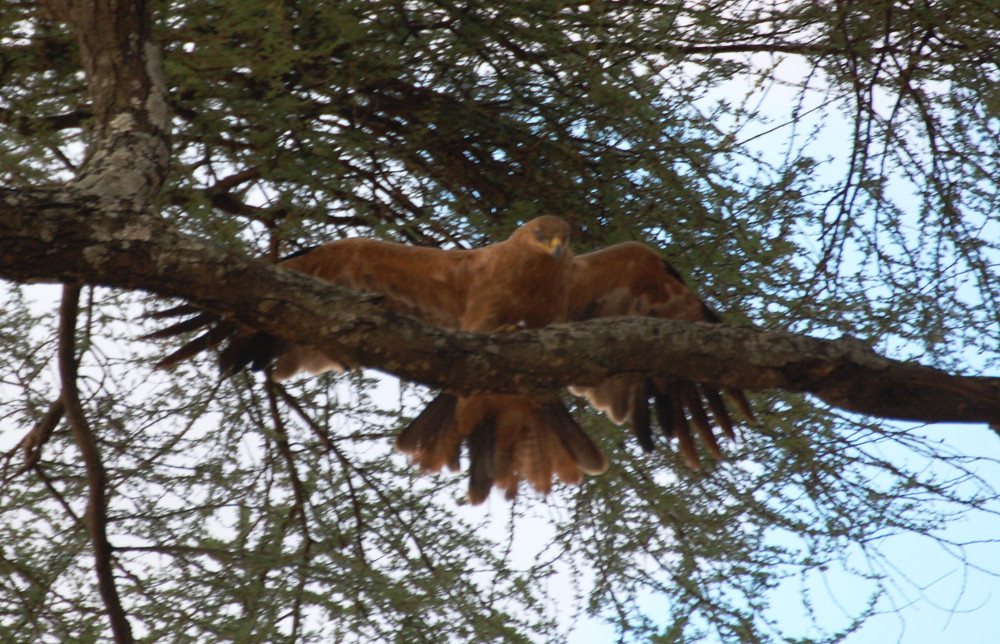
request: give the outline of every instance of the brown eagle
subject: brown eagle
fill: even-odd
[[[447,250],[408,246],[365,238],[344,239],[321,245],[284,260],[278,265],[348,288],[382,295],[389,307],[443,327],[485,332],[541,327],[553,322],[622,316],[648,316],[695,321],[720,321],[656,252],[640,243],[628,242],[576,257],[568,248],[569,226],[559,217],[543,216],[522,225],[508,240],[474,250]],[[399,434],[394,445],[424,470],[458,469],[463,444],[470,460],[469,500],[480,504],[494,486],[504,489],[508,498],[513,498],[522,479],[544,494],[550,491],[554,477],[575,485],[587,474],[600,474],[609,467],[606,457],[564,407],[557,390],[545,395],[482,394],[466,396],[444,390]],[[653,409],[664,433],[675,438],[687,467],[700,468],[691,429],[717,459],[722,457],[708,414],[726,435],[733,436],[732,421],[718,389],[690,381],[616,376],[592,387],[570,387],[573,393],[586,397],[616,423],[629,423],[644,450],[653,450],[651,419]],[[312,347],[293,344],[184,304],[152,315],[157,318],[192,316],[146,337],[163,338],[203,329],[203,333],[159,362],[164,369],[207,349],[226,343],[219,354],[220,369],[228,376],[246,367],[269,370],[271,378],[281,381],[303,371],[315,373],[343,367],[343,361]],[[725,391],[747,420],[753,419],[748,404],[739,390]]]

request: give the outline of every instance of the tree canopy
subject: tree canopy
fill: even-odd
[[[11,0],[0,17],[0,273],[0,418],[0,628],[10,641],[560,641],[579,617],[596,615],[629,641],[840,641],[878,612],[890,578],[878,545],[893,533],[935,536],[957,515],[998,512],[997,463],[986,451],[958,452],[926,428],[885,420],[964,421],[986,444],[1000,421],[1000,195],[1000,14],[989,2],[589,2],[445,0],[304,2]],[[474,247],[506,237],[519,223],[541,214],[559,214],[570,223],[577,252],[631,239],[659,248],[729,325],[593,323],[489,336],[446,332],[385,310],[377,300],[272,268],[276,258],[330,239],[358,235],[447,248]],[[513,392],[562,385],[613,372],[665,373],[750,389],[761,421],[728,447],[731,458],[700,473],[685,472],[665,439],[653,455],[567,395],[575,413],[614,461],[610,472],[552,494],[470,511],[455,477],[421,475],[389,448],[391,438],[429,395],[420,385],[476,390],[496,381]],[[366,371],[274,384],[250,373],[221,381],[209,360],[164,373],[151,368],[166,348],[140,338],[156,326],[142,315],[166,306],[173,296],[287,338],[346,345],[363,365],[405,378],[401,385]],[[827,621],[806,589],[799,598],[806,628],[775,618],[774,603],[789,583],[833,568],[854,576],[871,597],[836,623]],[[63,282],[59,305],[40,303],[35,281]],[[852,572],[857,555],[872,565]]]

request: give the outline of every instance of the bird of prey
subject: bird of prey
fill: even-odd
[[[709,322],[720,321],[684,283],[676,271],[651,248],[632,241],[575,257],[568,247],[569,225],[557,216],[542,216],[523,224],[508,240],[473,250],[442,250],[361,238],[345,239],[323,244],[283,260],[280,265],[350,289],[382,295],[387,306],[439,326],[469,331],[494,332],[541,327],[551,323],[607,317],[642,316]],[[585,474],[600,474],[608,468],[607,458],[566,409],[557,391],[534,395],[494,394],[463,395],[444,390],[398,435],[395,446],[424,470],[458,469],[463,445],[469,453],[469,501],[480,504],[496,486],[512,499],[523,479],[544,495],[551,490],[554,478],[577,485]],[[629,423],[643,449],[652,450],[652,411],[665,435],[676,437],[683,460],[692,469],[700,468],[692,430],[716,458],[722,457],[708,414],[726,435],[733,437],[732,422],[719,389],[685,380],[616,376],[590,387],[570,387],[573,393],[584,397],[618,424]],[[158,366],[166,368],[220,344],[219,364],[226,376],[246,368],[265,369],[278,382],[303,371],[314,373],[349,367],[342,358],[305,345],[296,345],[186,304],[155,314],[155,318],[191,316],[146,337],[163,338],[203,329],[203,333],[161,360]],[[725,390],[746,420],[753,415],[741,391]]]

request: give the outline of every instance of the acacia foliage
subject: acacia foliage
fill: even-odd
[[[470,247],[505,236],[520,220],[552,211],[570,219],[579,251],[632,238],[658,245],[728,320],[830,336],[848,332],[896,356],[950,366],[996,368],[1000,289],[997,271],[998,16],[986,3],[537,2],[160,2],[151,4],[174,117],[172,167],[157,204],[164,217],[185,231],[271,258],[337,236],[368,234],[413,243]],[[766,641],[786,634],[767,607],[781,578],[829,565],[895,531],[933,532],[958,507],[996,508],[979,470],[987,464],[892,427],[838,416],[797,397],[758,396],[762,425],[744,433],[734,460],[699,476],[682,471],[669,452],[644,456],[616,429],[578,409],[617,463],[612,472],[542,501],[527,495],[509,511],[496,502],[485,515],[460,508],[461,485],[449,477],[419,477],[385,446],[416,402],[374,394],[375,383],[357,375],[304,380],[285,391],[245,376],[219,383],[207,361],[164,375],[150,371],[157,348],[139,341],[141,312],[161,305],[140,295],[96,289],[86,293],[77,335],[80,389],[108,471],[109,527],[120,593],[136,636],[181,641],[558,640],[570,626],[561,579],[579,579],[569,610],[601,615],[630,638]],[[73,435],[61,421],[27,467],[19,441],[52,410],[61,385],[51,376],[57,345],[53,313],[30,305],[14,285],[4,289],[2,412],[10,450],[3,461],[1,623],[26,641],[101,638],[106,632],[83,525],[86,484]],[[3,14],[0,176],[5,184],[38,185],[63,181],[80,169],[94,116],[71,34],[33,4],[12,2]],[[848,619],[815,636],[827,640],[857,625]]]

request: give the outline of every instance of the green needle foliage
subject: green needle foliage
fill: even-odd
[[[631,238],[660,248],[726,321],[829,337],[851,334],[888,355],[969,373],[996,373],[1000,360],[1000,15],[990,2],[819,2],[466,0],[342,0],[336,1],[156,0],[150,3],[173,111],[172,166],[157,205],[161,215],[190,233],[270,259],[337,237],[362,235],[445,248],[474,247],[501,239],[532,216],[554,212],[572,223],[578,253]],[[663,439],[656,454],[643,454],[623,430],[581,406],[575,411],[614,461],[610,472],[542,499],[527,491],[510,507],[496,497],[483,510],[466,507],[461,476],[420,474],[388,446],[428,393],[369,374],[327,375],[271,386],[255,373],[221,381],[205,358],[162,374],[151,366],[169,348],[138,339],[156,327],[141,314],[169,305],[146,294],[86,289],[77,330],[80,393],[108,472],[109,532],[119,592],[137,640],[154,642],[555,642],[584,637],[573,624],[589,616],[611,624],[623,642],[846,642],[900,582],[880,545],[894,534],[920,534],[945,544],[941,529],[968,513],[998,513],[996,463],[987,452],[958,452],[931,430],[842,415],[801,396],[762,392],[753,398],[761,422],[725,448],[731,460],[688,473]],[[78,449],[64,420],[31,452],[59,395],[55,309],[34,288],[0,283],[0,642],[106,641],[109,637],[85,528],[87,481]],[[91,138],[92,109],[76,46],[68,29],[30,1],[10,0],[0,14],[0,184],[55,185],[74,176]],[[810,591],[817,576],[832,570],[850,579],[853,609],[831,621]],[[783,587],[801,578],[806,588],[789,609]],[[806,619],[787,625],[775,604]]]

